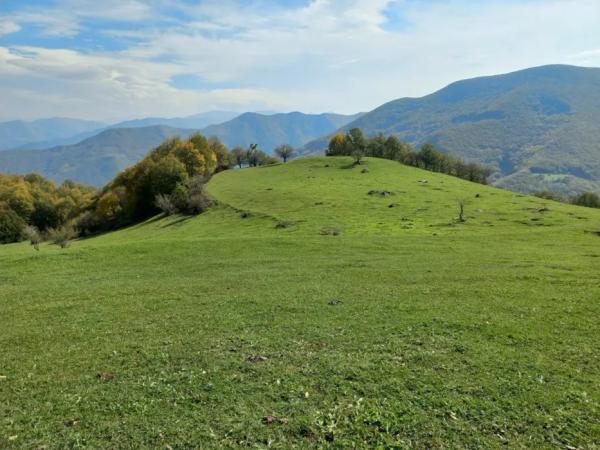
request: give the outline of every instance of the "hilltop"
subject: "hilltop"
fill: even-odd
[[[588,190],[600,192],[600,131],[596,125],[600,112],[600,69],[558,65],[533,68],[503,75],[483,77],[456,82],[430,95],[420,98],[402,98],[385,104],[343,127],[342,132],[357,126],[367,135],[394,134],[416,146],[429,142],[454,155],[493,167],[497,171],[493,181],[496,185],[519,191],[531,192],[549,190],[567,194]],[[327,146],[328,137],[324,137],[305,146],[304,153],[321,153]]]
[[[66,250],[44,244],[38,253],[25,243],[0,246],[0,309],[0,347],[4,349],[0,383],[0,446],[21,447],[167,447],[235,448],[240,447],[447,448],[588,448],[598,442],[600,365],[596,355],[600,288],[597,282],[600,211],[552,202],[398,164],[389,160],[367,158],[365,165],[353,166],[349,157],[299,159],[287,164],[220,172],[206,186],[217,205],[197,217],[157,217],[122,230],[76,241]],[[457,221],[459,200],[466,204],[466,223]]]

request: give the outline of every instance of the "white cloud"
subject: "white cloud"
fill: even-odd
[[[0,19],[0,36],[2,36],[10,34],[17,32],[21,30],[21,28],[17,23],[13,22],[13,21]]]
[[[20,13],[22,27],[28,22],[42,24],[56,34],[78,36],[84,18],[133,23],[131,27],[116,26],[94,30],[101,36],[132,39],[136,43],[121,51],[61,50],[27,47],[0,50],[0,94],[11,109],[0,114],[25,117],[55,115],[51,112],[67,104],[70,109],[59,114],[103,119],[117,115],[183,115],[213,108],[270,109],[350,112],[368,110],[397,97],[423,95],[458,79],[552,63],[600,65],[600,4],[595,0],[493,0],[477,3],[466,0],[423,2],[408,0],[315,0],[306,5],[292,9],[262,1],[207,0],[194,5],[178,0],[126,0],[97,3],[91,0],[64,0],[56,15],[31,10]],[[178,90],[169,83],[176,74],[195,74],[207,82],[205,90]],[[402,18],[401,24],[387,23],[390,11]],[[23,92],[38,92],[40,101],[32,102]],[[61,102],[45,95],[49,89],[65,101]]]

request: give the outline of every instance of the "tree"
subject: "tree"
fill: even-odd
[[[247,151],[241,147],[239,146],[235,146],[231,151],[231,156],[232,162],[236,165],[241,169],[243,166],[243,164],[247,163]]]
[[[57,209],[53,204],[45,200],[39,200],[34,203],[34,210],[31,216],[31,223],[39,229],[44,230],[58,227],[61,222],[61,218]]]
[[[353,128],[346,134],[346,146],[349,150],[349,154],[354,158],[354,164],[361,164],[361,161],[365,154],[366,148],[366,144],[364,136],[362,132],[359,128]]]
[[[268,155],[258,148],[258,144],[251,144],[246,154],[247,162],[249,166],[254,167],[260,166],[262,162]]]
[[[17,242],[21,240],[23,231],[26,225],[25,221],[11,209],[0,204],[0,243],[6,243]]]
[[[287,144],[283,144],[275,148],[274,152],[282,159],[285,164],[289,158],[294,154],[294,150],[292,146]]]
[[[346,137],[343,133],[339,133],[334,136],[331,139],[328,146],[328,150],[326,152],[326,156],[338,156],[347,155],[346,150]]]
[[[169,194],[174,190],[178,183],[183,183],[188,177],[188,173],[185,165],[176,158],[171,156],[168,156],[152,166],[149,171],[148,175],[150,186],[150,190],[152,194],[152,202],[158,194]]]

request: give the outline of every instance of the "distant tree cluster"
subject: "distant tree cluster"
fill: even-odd
[[[277,157],[269,155],[263,151],[259,149],[257,144],[251,144],[247,149],[237,146],[232,149],[230,158],[232,165],[242,168],[243,166],[254,167],[269,165],[278,163],[281,161]],[[273,152],[282,159],[284,163],[293,155],[294,150],[291,146],[284,144],[277,147]]]
[[[432,171],[444,173],[478,183],[485,184],[487,179],[491,174],[491,170],[476,163],[468,163],[439,151],[431,144],[424,144],[419,151],[414,151],[411,145],[402,141],[395,136],[387,136],[379,135],[367,139],[359,128],[353,128],[345,134],[339,133],[332,137],[326,152],[326,156],[352,156],[356,164],[360,164],[364,156],[383,158],[397,161],[404,164]]]
[[[0,174],[0,243],[16,242],[26,239],[30,239],[35,247],[39,246],[41,240],[54,233],[72,221],[92,203],[96,189],[69,181],[59,185],[36,174],[30,174],[23,176],[9,176]]]
[[[600,197],[598,194],[591,192],[584,192],[577,195],[571,197],[567,197],[557,193],[546,191],[542,191],[535,194],[538,197],[550,200],[573,204],[575,205],[593,208],[600,208]]]

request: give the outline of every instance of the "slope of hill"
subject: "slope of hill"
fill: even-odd
[[[0,172],[10,174],[22,174],[35,172],[59,182],[69,179],[96,186],[102,186],[110,180],[120,171],[141,159],[152,149],[168,138],[177,135],[188,137],[194,130],[177,129],[164,126],[153,126],[142,128],[123,128],[106,130],[77,144],[66,146],[61,146],[46,150],[14,150],[0,152]]]
[[[3,419],[0,446],[14,448],[88,446],[94,448],[236,448],[241,447],[312,448],[593,448],[599,437],[600,365],[597,352],[600,287],[596,281],[600,236],[585,231],[600,231],[600,211],[546,201],[380,160],[368,159],[368,174],[345,158],[308,158],[277,166],[229,171],[214,176],[207,189],[220,204],[198,218],[159,218],[110,234],[78,241],[65,251],[45,244],[38,253],[24,243],[0,248],[0,346],[3,350],[0,384]],[[457,198],[468,199],[466,223],[457,223]],[[368,195],[370,190],[390,190],[390,196]]]
[[[10,149],[37,142],[47,142],[66,138],[95,130],[105,126],[105,124],[99,122],[64,118],[51,118],[47,119],[42,119],[30,122],[20,121],[21,120],[0,123],[0,150]]]
[[[512,189],[530,192],[549,189],[564,193],[586,190],[600,191],[600,129],[597,124],[600,113],[600,69],[557,65],[534,68],[508,74],[460,81],[424,98],[408,98],[391,101],[342,128],[360,127],[368,135],[394,133],[411,143],[418,145],[430,142],[451,153],[467,159],[492,166],[498,171],[493,183]],[[317,153],[326,148],[328,139],[323,138],[306,145],[305,153]]]
[[[261,149],[270,153],[278,145],[286,143],[296,147],[301,146],[321,135],[329,133],[357,118],[359,114],[350,116],[326,113],[317,115],[294,112],[290,113],[266,115],[257,113],[245,113],[230,121],[217,125],[210,126],[201,131],[208,136],[216,136],[229,147],[239,146],[246,147],[253,143],[258,143]]]

